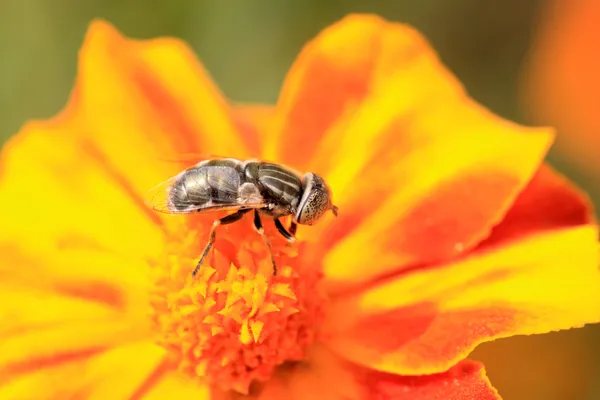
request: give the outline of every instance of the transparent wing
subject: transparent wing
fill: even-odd
[[[173,214],[185,214],[228,210],[232,211],[242,209],[255,209],[267,207],[269,205],[261,198],[253,198],[246,201],[234,200],[228,201],[202,198],[198,198],[191,196],[187,192],[186,196],[177,196],[177,190],[182,190],[175,184],[180,176],[180,174],[159,184],[150,190],[147,203],[154,210],[162,213]]]
[[[192,185],[200,185],[202,180],[210,187],[230,197],[232,196],[236,196],[239,188],[242,183],[238,172],[234,168],[228,167],[211,167],[211,173],[206,175],[202,174],[201,179],[197,179],[199,176],[190,175],[188,179],[192,182]]]
[[[187,167],[191,167],[203,161],[209,160],[222,159],[229,159],[234,157],[219,155],[207,153],[192,153],[182,153],[174,157],[164,157],[160,158],[161,163],[162,162],[180,164]],[[288,165],[283,165],[276,162],[272,160],[259,158],[251,158],[251,160],[260,161],[266,163],[277,164],[285,168],[299,176],[303,176],[303,173]]]
[[[159,160],[163,162],[172,163],[187,164],[191,166],[203,161],[214,159],[218,159],[231,158],[231,157],[207,153],[197,153],[192,152],[188,153],[181,153],[174,157],[159,157]]]

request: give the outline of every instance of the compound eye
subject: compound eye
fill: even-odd
[[[330,207],[329,194],[325,191],[318,188],[313,188],[308,194],[308,195],[298,211],[296,220],[299,224],[306,225],[313,225],[328,211]]]

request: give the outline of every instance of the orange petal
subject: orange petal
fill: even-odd
[[[493,228],[491,235],[479,245],[485,245],[511,239],[539,231],[590,224],[594,222],[594,215],[593,206],[588,196],[572,184],[564,177],[547,165],[543,165],[537,172],[527,186],[520,194],[500,224]]]
[[[46,366],[13,376],[8,382],[0,386],[0,398],[45,398],[49,399],[70,398],[105,399],[130,398],[155,370],[160,367],[164,354],[162,349],[149,343],[142,342],[115,348],[93,355],[79,359],[66,359],[57,365]]]
[[[343,361],[326,351],[318,351],[319,355],[306,363],[289,369],[268,382],[258,397],[258,400],[278,400],[282,399],[297,400],[311,399],[328,400],[437,400],[499,400],[500,398],[490,384],[481,365],[472,361],[464,361],[443,373],[426,376],[399,376],[366,369]]]
[[[335,202],[340,208],[340,215],[335,221],[300,230],[302,235],[324,243],[320,251],[315,245],[314,261],[324,257],[325,272],[332,280],[346,284],[359,282],[381,274],[413,265],[447,258],[475,245],[489,234],[491,228],[500,221],[516,196],[533,175],[545,155],[553,136],[550,130],[527,128],[505,121],[481,107],[467,96],[459,83],[443,66],[422,36],[405,25],[389,23],[372,16],[350,16],[326,30],[307,46],[294,65],[286,81],[278,107],[279,118],[273,129],[279,135],[272,139],[271,157],[301,169],[308,169],[323,174],[332,187]]]
[[[158,39],[150,41],[135,41],[124,38],[111,26],[103,22],[94,22],[91,26],[80,54],[77,82],[68,106],[58,117],[50,121],[30,123],[4,147],[0,189],[2,209],[11,211],[3,233],[14,239],[30,230],[29,237],[54,238],[76,234],[95,239],[110,248],[145,255],[160,248],[159,228],[167,222],[175,225],[175,219],[157,215],[146,205],[150,188],[180,171],[182,164],[165,162],[185,152],[205,152],[243,156],[247,154],[225,100],[221,97],[200,65],[186,46],[175,39]]]
[[[388,49],[382,48],[383,36],[387,27],[385,22],[376,17],[366,16],[350,16],[324,30],[312,41],[307,44],[297,58],[285,80],[277,106],[278,119],[271,138],[264,144],[267,154],[270,158],[288,162],[297,168],[305,170],[315,163],[310,161],[315,153],[323,153],[323,140],[325,136],[341,118],[349,117],[350,112],[356,111],[369,94],[372,84],[381,78],[376,76],[377,70],[382,66],[382,58],[387,58]],[[400,37],[396,43],[389,42],[390,47],[397,46],[399,55],[410,53],[410,37]]]
[[[237,128],[241,136],[249,150],[250,154],[254,157],[262,157],[262,152],[268,132],[272,130],[272,126],[274,122],[275,115],[275,111],[274,107],[265,105],[249,105],[243,104],[241,105],[235,105],[232,109],[232,114],[236,122]]]
[[[326,400],[363,400],[364,388],[356,379],[353,369],[349,367],[348,363],[341,359],[324,347],[313,347],[309,355],[308,360],[289,369],[282,371],[268,382],[258,397],[258,400],[278,400],[282,399],[297,400],[313,399]]]
[[[107,158],[107,162],[118,170],[134,185],[143,189],[157,185],[156,177],[161,171],[161,159],[183,153],[197,152],[245,157],[247,153],[237,131],[227,103],[212,83],[208,75],[189,48],[179,40],[168,38],[140,41],[126,39],[107,23],[98,21],[91,26],[81,53],[76,93],[77,110],[86,128],[81,134],[90,140]]]
[[[338,335],[332,345],[337,351],[352,360],[380,370],[403,374],[423,374],[440,372],[462,359],[479,343],[513,335],[542,333],[581,326],[586,323],[596,323],[600,318],[600,303],[596,300],[600,289],[598,262],[597,227],[592,225],[542,231],[539,226],[527,235],[505,237],[501,227],[498,237],[494,236],[477,250],[463,258],[446,265],[418,270],[366,289],[362,292],[340,298],[329,322]],[[533,212],[530,222],[535,225],[545,221]]]
[[[369,394],[363,399],[374,400],[443,400],[501,400],[500,396],[490,383],[481,364],[468,360],[462,362],[443,373],[425,376],[409,377],[373,372],[367,373],[363,378]]]

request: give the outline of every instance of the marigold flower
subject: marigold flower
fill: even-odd
[[[127,40],[105,21],[92,24],[80,56],[78,80],[67,108],[54,120],[30,123],[3,148],[0,193],[5,214],[0,232],[3,245],[0,360],[0,398],[161,398],[348,399],[499,399],[479,363],[463,360],[479,343],[513,335],[541,333],[597,322],[600,315],[597,232],[586,197],[542,162],[554,135],[549,129],[523,127],[503,120],[476,104],[442,65],[423,37],[411,28],[366,15],[352,15],[325,30],[306,46],[289,72],[276,107],[245,107],[227,104],[184,43],[166,38],[144,41]],[[163,161],[189,153],[209,153],[241,158],[256,156],[323,175],[331,186],[341,215],[298,230],[299,244],[290,246],[267,224],[280,272],[274,277],[266,248],[247,220],[220,229],[214,251],[195,280],[190,275],[216,215],[173,216],[156,213],[144,202],[149,189],[180,171],[185,164]]]

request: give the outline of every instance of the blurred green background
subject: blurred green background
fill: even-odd
[[[29,119],[51,117],[65,104],[75,76],[77,52],[91,18],[105,18],[128,36],[146,38],[164,35],[181,37],[190,44],[227,96],[236,101],[274,102],[285,74],[302,45],[326,26],[350,12],[366,12],[377,13],[391,20],[407,22],[417,27],[428,37],[444,61],[463,82],[473,97],[502,116],[523,123],[528,123],[519,101],[519,80],[543,1],[422,0],[418,1],[378,0],[369,2],[353,0],[323,2],[314,0],[295,1],[267,0],[245,1],[191,1],[126,0],[122,1],[92,0],[81,2],[71,0],[5,0],[0,3],[0,139],[4,141]],[[480,346],[472,356],[485,362],[491,380],[506,400],[563,400],[600,399],[600,327],[594,327],[540,336],[511,338]],[[591,177],[554,153],[550,156],[552,163],[591,193],[596,200],[600,199],[600,190]]]

